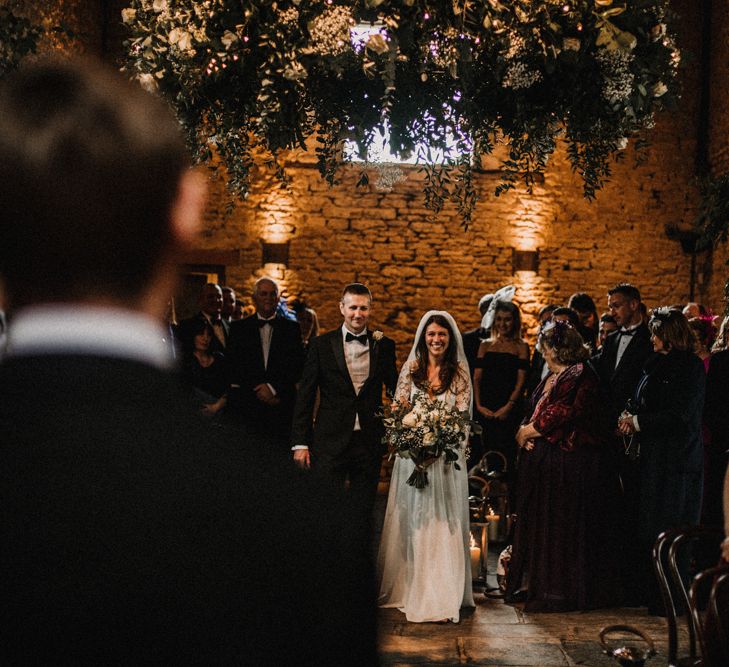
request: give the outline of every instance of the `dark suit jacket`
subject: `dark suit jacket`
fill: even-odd
[[[618,331],[608,335],[599,353],[592,358],[593,366],[598,373],[608,402],[608,414],[609,424],[614,428],[617,424],[618,415],[626,408],[627,401],[632,398],[643,373],[643,367],[646,361],[653,351],[648,327],[642,323],[638,328],[624,352],[619,365],[615,368],[615,363],[620,336]]]
[[[486,338],[486,332],[480,327],[469,331],[462,334],[464,350],[469,367],[471,376],[472,378],[475,368],[475,364],[481,340]]]
[[[287,443],[287,452],[296,393],[296,385],[300,378],[304,357],[300,328],[297,322],[280,317],[275,317],[267,366],[265,367],[257,317],[253,316],[232,323],[227,351],[231,372],[231,383],[240,385],[240,389],[231,389],[227,410],[229,416],[240,419],[260,433],[269,433]],[[266,382],[273,387],[280,401],[279,405],[269,406],[257,399],[253,387]]]
[[[636,406],[640,431],[637,435],[641,445],[639,462],[640,466],[640,529],[642,539],[651,545],[661,531],[671,527],[698,523],[701,501],[703,458],[703,448],[701,430],[705,388],[705,373],[702,361],[694,353],[674,351],[666,355],[656,354],[649,359],[645,367],[645,374],[639,383],[634,401]]]
[[[374,599],[365,547],[350,543],[349,520],[330,511],[329,504],[342,505],[328,488],[312,488],[301,474],[259,463],[258,443],[218,430],[215,434],[187,408],[185,392],[172,375],[136,362],[83,356],[48,356],[6,360],[0,366],[0,629],[0,664],[222,664],[273,665],[376,664]]]
[[[192,325],[200,321],[208,321],[203,312],[199,312],[192,317],[180,321],[175,329],[175,333],[184,354],[192,348]],[[216,352],[225,353],[230,331],[230,324],[224,320],[221,320],[224,334],[224,338],[226,341],[226,346],[222,345],[216,335],[213,335],[210,345],[210,352]]]
[[[296,404],[292,434],[292,445],[308,445],[313,454],[319,457],[333,457],[344,451],[348,444],[358,415],[363,436],[372,447],[373,455],[382,454],[381,438],[384,432],[382,421],[376,414],[382,407],[382,384],[393,393],[397,382],[397,372],[395,364],[395,344],[391,339],[384,337],[378,341],[372,340],[372,334],[368,331],[370,356],[369,376],[357,395],[348,371],[344,354],[344,346],[341,327],[311,340],[302,375]],[[318,413],[314,422],[314,412],[317,390],[321,393]]]

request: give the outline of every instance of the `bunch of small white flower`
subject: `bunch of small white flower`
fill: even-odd
[[[310,46],[315,53],[322,56],[339,56],[352,48],[350,33],[350,28],[354,23],[350,9],[345,7],[331,7],[317,17],[309,24]]]
[[[394,186],[399,182],[405,179],[404,173],[400,168],[393,164],[383,163],[376,163],[375,168],[377,172],[377,178],[374,184],[377,191],[382,192],[391,192]]]
[[[518,61],[509,65],[502,81],[502,87],[516,90],[528,88],[543,79],[542,74],[537,70],[531,69],[524,61]]]
[[[625,101],[632,94],[634,83],[634,75],[630,68],[634,58],[632,52],[619,49],[602,49],[596,54],[596,59],[599,63],[601,72],[603,76],[602,95],[611,105]]]
[[[285,29],[290,31],[298,27],[299,11],[294,6],[278,13],[277,22]]]

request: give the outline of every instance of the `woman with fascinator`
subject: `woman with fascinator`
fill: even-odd
[[[649,613],[660,614],[663,606],[651,569],[651,549],[660,532],[673,527],[698,524],[701,506],[703,465],[702,418],[705,390],[705,375],[703,362],[695,353],[697,342],[685,315],[677,309],[659,308],[653,311],[649,324],[654,353],[646,362],[643,376],[638,384],[630,409],[620,416],[618,427],[638,457],[640,476],[638,519],[638,539],[644,554],[645,590],[640,591],[648,605]],[[684,572],[688,564],[683,563]]]
[[[516,454],[515,436],[522,413],[522,396],[529,365],[529,347],[521,338],[521,317],[519,309],[511,300],[515,291],[513,285],[498,291],[482,321],[482,328],[490,331],[489,337],[481,343],[478,350],[473,378],[477,415],[483,429],[484,448],[498,450],[506,456],[509,470],[513,470]]]
[[[410,622],[458,622],[461,606],[474,606],[471,580],[468,493],[465,453],[468,432],[463,433],[463,447],[458,456],[459,469],[440,458],[428,462],[428,486],[417,488],[406,483],[416,467],[411,459],[395,458],[378,558],[379,606],[400,609]],[[472,387],[459,330],[452,316],[442,311],[429,311],[421,319],[410,354],[400,373],[394,400],[399,405],[413,405],[419,394],[426,393],[430,399],[462,411],[472,411]]]
[[[507,601],[526,601],[525,610],[531,612],[562,612],[609,606],[615,602],[617,577],[615,551],[617,547],[615,511],[618,505],[619,489],[616,455],[609,443],[609,431],[601,416],[600,380],[587,362],[590,353],[579,333],[567,322],[556,321],[545,325],[539,336],[537,345],[551,372],[535,389],[528,412],[515,438],[520,448],[515,531],[506,594]]]

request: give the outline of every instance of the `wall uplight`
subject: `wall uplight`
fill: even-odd
[[[263,266],[267,264],[279,264],[284,266],[288,266],[289,260],[289,241],[281,242],[268,242],[261,239],[262,255],[261,265]]]
[[[512,268],[514,275],[518,272],[530,272],[535,274],[538,273],[539,267],[539,250],[519,250],[515,248],[512,248]]]

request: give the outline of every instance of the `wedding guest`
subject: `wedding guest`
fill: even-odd
[[[705,307],[697,302],[688,302],[682,309],[683,314],[690,320],[692,318],[697,318],[707,315]]]
[[[605,340],[609,334],[615,331],[619,328],[615,319],[611,314],[606,312],[601,315],[598,336],[598,350],[602,349]]]
[[[378,573],[380,581],[379,606],[399,609],[410,622],[459,622],[461,607],[474,607],[471,570],[467,471],[464,450],[469,434],[463,430],[457,460],[458,468],[446,462],[443,456],[424,463],[428,477],[427,487],[417,488],[406,483],[417,467],[412,459],[395,458],[378,557]],[[460,335],[453,317],[445,311],[429,311],[421,318],[409,356],[401,371],[395,395],[395,402],[409,409],[419,401],[427,401],[442,410],[452,409],[470,414],[472,407],[472,389]]]
[[[597,349],[597,338],[599,326],[598,315],[594,301],[589,295],[583,292],[576,292],[569,297],[568,306],[577,312],[580,321],[577,329],[583,339],[588,344],[593,354]]]
[[[230,382],[228,368],[224,355],[218,352],[210,352],[210,345],[214,335],[210,325],[201,319],[191,325],[190,332],[192,336],[192,348],[184,351],[183,362],[183,377],[192,389],[194,402],[204,417],[214,418],[221,414],[227,402],[227,394]]]
[[[643,319],[640,292],[634,285],[621,283],[608,290],[608,309],[620,328],[606,337],[601,349],[591,360],[599,375],[605,399],[605,410],[609,424],[616,425],[620,415],[634,395],[642,374],[643,366],[653,351],[650,332]],[[622,517],[628,539],[623,542],[622,562],[626,605],[641,605],[643,601],[640,590],[644,560],[638,541],[638,513],[641,476],[638,461],[631,456],[623,456],[619,458],[621,479],[623,488]],[[616,433],[614,444],[616,450],[624,450],[624,440]]]
[[[721,497],[724,472],[729,464],[729,349],[727,345],[727,333],[729,333],[729,317],[725,317],[713,346],[706,382],[706,398],[704,407],[703,420],[709,432],[709,438],[705,458],[705,481],[704,498],[702,506],[702,523],[708,525],[721,525],[727,517],[721,515]]]
[[[480,344],[484,340],[489,336],[488,332],[479,323],[479,326],[462,334],[462,340],[471,378],[475,369],[475,362]],[[482,320],[490,305],[494,296],[493,294],[485,294],[480,299],[478,303],[478,311],[480,319]]]
[[[710,351],[714,341],[715,333],[712,322],[711,317],[691,317],[688,321],[691,329],[696,337],[697,343],[696,353],[704,364],[706,372],[708,373],[711,356]]]
[[[475,399],[474,403],[483,431],[484,450],[493,449],[505,455],[509,469],[513,468],[516,452],[515,434],[521,417],[523,391],[529,364],[529,347],[521,338],[521,315],[517,306],[509,301],[494,300],[488,314],[493,312],[493,321],[486,323],[491,331],[490,337],[479,346],[473,379]]]
[[[234,318],[233,316],[235,311],[236,299],[236,292],[232,287],[224,286],[221,288],[223,300],[221,311],[221,317],[224,322],[230,325]]]
[[[223,293],[221,287],[215,283],[207,283],[201,290],[198,298],[199,312],[192,317],[180,321],[176,330],[176,334],[182,347],[190,348],[192,344],[192,332],[197,322],[201,321],[209,324],[215,334],[211,344],[211,350],[224,354],[229,334],[229,324],[221,318],[223,303]]]
[[[638,499],[639,520],[637,537],[641,548],[643,577],[639,581],[640,587],[636,592],[643,595],[651,614],[665,613],[652,570],[651,551],[655,540],[662,531],[675,527],[698,524],[701,508],[703,457],[701,422],[705,391],[705,373],[703,365],[695,353],[696,341],[685,316],[677,310],[659,308],[653,311],[649,325],[654,353],[645,364],[643,377],[636,388],[632,411],[621,416],[619,423],[621,433],[636,440],[639,450],[640,489]]]
[[[725,537],[721,545],[721,554],[724,561],[729,562],[729,467],[727,467],[724,481],[723,496],[724,522],[724,531]]]
[[[307,306],[306,302],[302,299],[295,299],[291,305],[291,309],[294,311],[301,330],[302,344],[307,350],[311,339],[319,335],[319,323],[317,314],[313,309]]]
[[[528,413],[517,434],[520,455],[514,540],[506,591],[507,601],[526,601],[525,612],[561,612],[611,606],[617,602],[616,536],[616,512],[619,484],[614,450],[609,443],[608,430],[603,417],[599,379],[587,362],[590,352],[579,334],[570,324],[558,321],[544,325],[537,344],[551,371],[532,396]]]
[[[2,78],[0,89],[0,272],[12,314],[7,355],[0,364],[0,532],[1,664],[138,665],[236,664],[275,665],[376,664],[373,582],[363,547],[351,543],[350,518],[342,515],[339,496],[291,471],[257,461],[257,441],[215,433],[189,411],[186,391],[173,369],[163,341],[165,305],[176,286],[179,262],[195,243],[204,205],[205,178],[188,169],[189,154],[170,108],[112,69],[66,59],[37,60]]]
[[[277,283],[270,278],[262,277],[256,281],[253,292],[253,300],[256,307],[256,315],[232,324],[228,348],[231,387],[226,413],[228,418],[245,426],[249,432],[269,443],[270,453],[288,459],[294,405],[296,400],[296,387],[300,377],[304,358],[304,352],[298,323],[278,314],[279,290]]]
[[[575,330],[579,332],[580,326],[580,319],[577,311],[569,307],[561,306],[554,309],[551,316],[551,321],[555,321],[568,322]]]
[[[538,349],[535,347],[525,385],[526,390],[525,394],[527,399],[529,399],[540,382],[545,378],[549,371],[545,361]],[[558,307],[553,304],[549,304],[541,308],[538,313],[539,331],[552,319],[552,314]]]
[[[245,318],[245,317],[251,313],[246,313],[246,306],[245,302],[239,299],[236,299],[232,317],[232,321],[237,321]]]

